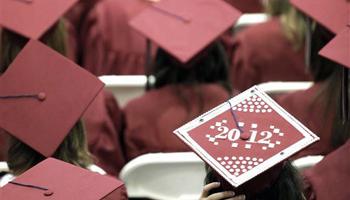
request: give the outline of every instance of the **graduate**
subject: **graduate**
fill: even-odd
[[[258,87],[252,87],[201,115],[191,120],[187,123],[174,131],[177,137],[191,148],[206,164],[207,176],[200,200],[207,200],[232,199],[263,200],[304,200],[301,180],[297,171],[291,164],[288,158],[302,149],[319,140],[319,138],[283,109]]]
[[[350,66],[349,57],[350,48],[349,39],[349,28],[348,26],[350,13],[349,10],[350,2],[345,0],[330,1],[321,1],[317,2],[309,1],[293,0],[292,3],[299,9],[307,14],[318,23],[325,27],[329,31],[336,35],[327,45],[322,48],[319,54],[327,59],[332,65],[336,71],[327,83],[323,83],[325,86],[325,95],[321,96],[327,103],[327,98],[334,100],[329,106],[332,112],[328,119],[333,123],[331,139],[332,144],[340,147],[326,156],[322,161],[312,168],[308,169],[305,173],[307,199],[314,200],[321,200],[330,199],[345,200],[350,198],[350,193],[348,188],[350,177],[350,164],[348,158],[350,150],[349,139],[349,79],[349,70]],[[325,36],[323,32],[319,36]]]
[[[146,39],[128,25],[128,21],[140,12],[157,1],[151,0],[102,0],[104,1],[99,1],[89,13],[83,25],[82,35],[82,65],[89,71],[97,76],[114,74],[119,75],[142,75],[146,73],[144,68],[146,58],[145,54],[146,44]]]
[[[230,75],[233,87],[242,91],[256,84],[271,81],[303,81],[310,80],[310,76],[307,72],[304,55],[304,46],[306,27],[306,23],[303,16],[289,4],[289,0],[265,0],[264,5],[266,13],[272,17],[266,22],[249,27],[236,34],[228,48],[232,59],[232,65],[230,69]]]
[[[228,66],[227,55],[218,37],[235,23],[241,13],[223,1],[200,0],[186,1],[175,1],[162,1],[146,9],[130,21],[131,26],[160,47],[157,52],[155,58],[149,66],[151,73],[155,78],[155,82],[149,91],[142,96],[130,101],[124,109],[125,121],[125,129],[126,159],[130,160],[144,154],[152,152],[177,152],[190,150],[184,144],[177,140],[170,132],[184,122],[226,100],[232,95],[228,78]],[[156,28],[151,24],[157,24]]]
[[[104,86],[97,78],[69,60],[43,44],[35,40],[30,40],[9,67],[5,74],[0,77],[0,126],[10,137],[7,163],[11,172],[0,179],[0,185],[10,184],[14,179],[47,158],[52,157],[65,162],[96,172],[103,174],[103,170],[93,164],[93,161],[87,147],[87,143],[81,117]],[[124,192],[121,193],[117,199],[127,199],[125,188],[123,188]],[[50,175],[60,177],[61,174],[59,170]],[[58,181],[52,177],[51,181]],[[69,192],[68,195],[74,195]],[[26,181],[22,184],[26,185]]]
[[[79,68],[75,64],[39,42],[31,39],[12,63],[4,75],[1,76],[0,97],[0,126],[10,137],[7,162],[12,176],[18,176],[47,157],[53,157],[76,165],[85,168],[90,168],[93,163],[89,152],[88,151],[83,125],[80,119],[82,114],[95,98],[104,86],[98,79]],[[67,87],[67,84],[71,85],[74,80],[74,86]],[[77,101],[80,105],[75,105]]]
[[[0,25],[4,27],[1,40],[0,69],[0,75],[5,72],[8,67],[20,51],[28,41],[28,39],[38,39],[51,48],[65,56],[72,58],[68,55],[72,47],[66,44],[70,43],[67,33],[67,24],[61,17],[64,13],[75,5],[78,0],[73,0],[57,1],[57,5],[46,2],[37,2],[27,3],[19,1],[5,0],[0,0],[1,4],[7,12],[3,12],[0,19]],[[118,104],[112,94],[107,92],[101,92],[86,112],[83,117],[85,124],[87,133],[89,148],[91,152],[95,157],[95,162],[111,175],[118,175],[118,174],[125,162],[122,153],[120,141],[120,131],[121,113]],[[42,10],[49,10],[46,17],[33,15]],[[12,13],[18,12],[20,21],[13,20]]]
[[[288,111],[301,121],[321,138],[320,142],[313,145],[296,155],[295,158],[310,155],[326,155],[345,143],[350,135],[348,129],[349,123],[341,119],[342,116],[339,109],[341,105],[341,79],[344,67],[342,64],[331,59],[319,55],[319,51],[329,42],[332,40],[336,33],[343,30],[344,27],[341,22],[345,20],[347,16],[345,11],[340,10],[339,15],[333,12],[340,7],[345,5],[345,0],[339,0],[330,5],[323,3],[325,5],[312,9],[307,1],[305,5],[296,0],[291,3],[311,18],[315,22],[311,37],[312,38],[310,51],[310,71],[313,75],[314,85],[310,88],[304,91],[299,91],[277,97],[277,101]],[[332,13],[333,15],[327,19],[323,19],[324,13]],[[328,6],[335,10],[329,10],[324,7]]]

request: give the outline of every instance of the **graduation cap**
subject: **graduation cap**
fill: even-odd
[[[38,41],[30,40],[6,71],[0,78],[0,128],[4,129],[10,134],[28,145],[46,157],[52,156],[58,147],[97,95],[102,89],[104,85],[95,77],[74,63]]]
[[[33,39],[38,39],[52,26],[57,22],[59,18],[73,6],[79,0],[0,0],[0,26],[15,32],[28,38]]]
[[[309,0],[291,0],[291,3],[296,7],[335,34],[337,34],[335,38],[319,52],[321,55],[331,60],[344,66],[342,74],[341,97],[342,95],[341,102],[342,108],[341,112],[342,118],[345,122],[350,119],[349,106],[349,100],[348,85],[350,62],[349,58],[350,54],[349,48],[350,48],[350,3],[348,0],[335,0],[331,1],[327,0],[321,0],[317,1]]]
[[[191,121],[174,131],[174,133],[209,165],[213,169],[219,174],[229,183],[237,189],[245,183],[258,177],[265,173],[265,178],[259,181],[260,186],[264,184],[262,182],[274,182],[271,175],[277,170],[269,170],[277,166],[281,166],[281,162],[320,139],[288,113],[267,95],[257,87],[253,87]],[[259,187],[256,183],[254,187]],[[270,172],[266,176],[266,172]]]
[[[117,195],[123,187],[123,183],[112,177],[101,175],[53,158],[48,158],[27,171],[0,189],[1,199],[12,200],[24,199],[28,200],[55,199],[74,200],[78,199],[91,200],[116,199]]]
[[[158,3],[154,3],[140,13],[129,22],[132,27],[161,47],[183,63],[187,62],[210,44],[234,24],[241,14],[240,12],[222,0],[163,0]]]
[[[318,1],[312,0],[290,0],[290,3],[294,6],[299,10],[319,23],[326,28],[334,33],[337,33],[344,29],[345,26],[348,22],[348,4],[347,0],[316,0]]]

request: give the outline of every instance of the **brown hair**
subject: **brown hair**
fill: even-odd
[[[90,153],[88,152],[86,139],[82,122],[78,121],[57,149],[52,157],[72,164],[78,166],[85,168],[92,164],[92,159]],[[14,137],[10,137],[7,162],[9,167],[11,171],[14,175],[19,175],[27,170],[45,159],[45,157],[30,147]]]
[[[2,29],[0,44],[1,45],[0,50],[0,74],[4,73],[8,67],[28,41],[28,39],[14,32],[7,29]],[[66,45],[67,39],[65,25],[63,20],[60,20],[50,29],[44,34],[40,40],[45,44],[65,56],[66,56],[67,52]]]

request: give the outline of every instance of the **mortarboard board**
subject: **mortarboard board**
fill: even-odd
[[[191,58],[201,51],[224,32],[231,27],[241,14],[240,12],[222,0],[163,0],[158,3],[154,3],[144,10],[130,21],[130,25],[135,29],[175,57],[180,61],[184,63],[188,62]]]
[[[95,77],[68,59],[57,53],[38,41],[30,40],[13,62],[8,69],[0,78],[0,126],[10,134],[28,145],[46,157],[52,156],[58,147],[103,87],[103,83]]]
[[[20,199],[34,200],[47,199],[74,200],[78,199],[91,200],[99,200],[108,199],[112,196],[115,197],[115,193],[119,193],[123,185],[123,183],[111,177],[92,172],[87,170],[53,158],[48,158],[25,172],[14,180],[10,182],[0,189],[1,199],[11,200]]]
[[[286,159],[319,139],[319,138],[283,109],[266,94],[257,87],[253,87],[193,120],[173,132],[189,146],[212,168],[234,187],[238,187],[257,176],[272,168]]]
[[[0,0],[0,26],[1,26],[17,33],[31,39],[38,39],[66,12],[79,0]]]
[[[347,0],[316,0],[318,1],[312,0],[290,0],[291,4],[304,13],[334,33],[338,33],[339,31],[343,30],[348,21],[348,9],[347,4],[348,6]]]

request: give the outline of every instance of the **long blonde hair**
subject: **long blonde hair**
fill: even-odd
[[[304,15],[295,8],[289,4],[289,0],[267,0],[264,4],[265,12],[269,15],[275,17],[279,17],[281,24],[283,32],[287,39],[292,43],[295,50],[301,50],[304,46],[305,38],[305,34],[307,30],[307,23]]]

